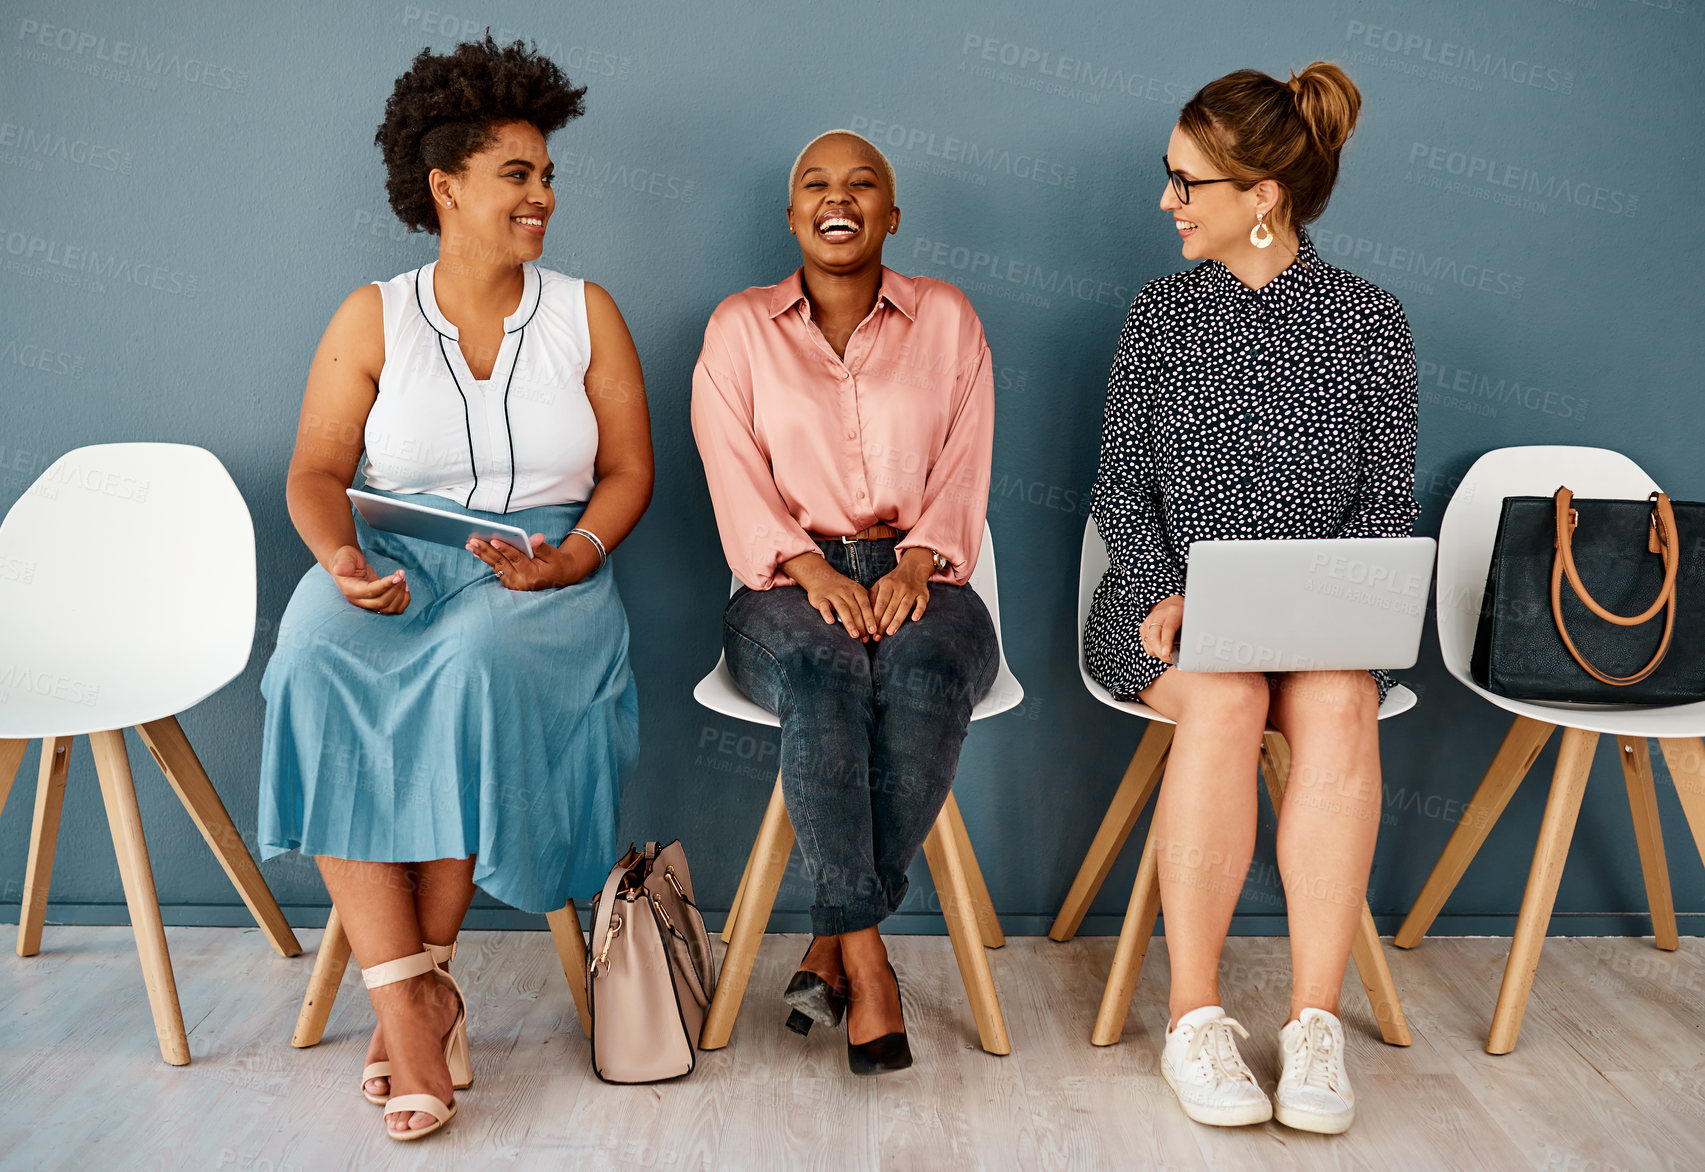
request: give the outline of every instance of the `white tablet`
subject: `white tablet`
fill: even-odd
[[[1418,659],[1436,542],[1428,537],[1391,538],[1197,541],[1189,547],[1184,612],[1175,662],[1181,670],[1215,672],[1410,668]]]
[[[464,548],[471,537],[488,540],[496,536],[521,551],[529,558],[533,557],[529,534],[519,527],[489,522],[448,510],[350,488],[346,490],[348,497],[365,520],[375,528],[451,547]]]

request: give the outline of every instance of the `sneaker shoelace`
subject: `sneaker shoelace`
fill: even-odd
[[[1293,1036],[1292,1049],[1298,1060],[1297,1075],[1302,1086],[1325,1090],[1335,1095],[1343,1095],[1337,1078],[1336,1047],[1332,1031],[1325,1020],[1316,1017],[1310,1019],[1306,1026]]]
[[[1185,1050],[1185,1062],[1192,1063],[1205,1055],[1217,1081],[1254,1081],[1253,1075],[1244,1063],[1231,1035],[1233,1030],[1247,1040],[1251,1036],[1239,1022],[1226,1015],[1199,1027]]]

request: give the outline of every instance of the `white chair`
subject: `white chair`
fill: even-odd
[[[1078,614],[1078,666],[1084,686],[1101,704],[1150,721],[1049,934],[1059,942],[1072,939],[1142,812],[1160,784],[1176,723],[1140,701],[1120,701],[1088,674],[1081,637],[1095,591],[1109,565],[1109,554],[1092,517],[1086,524],[1081,551]],[[1145,844],[1091,1041],[1098,1046],[1119,1042],[1159,910],[1158,866],[1152,830]],[[1365,903],[1352,954],[1384,1040],[1391,1045],[1408,1046],[1411,1040],[1402,1006],[1370,912]],[[1280,808],[1289,766],[1289,749],[1281,733],[1269,729],[1263,739],[1260,768],[1275,809]],[[1382,721],[1413,708],[1418,700],[1410,690],[1398,684],[1389,690],[1377,716]]]
[[[1003,946],[1003,937],[955,799],[950,792],[923,849],[939,895],[956,959],[969,998],[983,1050],[997,1055],[1010,1053],[1010,1044],[984,948]],[[724,928],[723,939],[729,945],[701,1033],[700,1048],[709,1051],[727,1045],[795,840],[778,774],[766,811]],[[998,675],[987,695],[972,708],[971,722],[1012,710],[1023,700],[1023,689],[1008,667],[1000,641],[1000,620],[993,536],[985,522],[982,550],[969,582],[986,605],[995,626],[999,659]],[[738,691],[722,656],[715,667],[694,689],[694,698],[703,706],[722,715],[779,728],[779,718]]]
[[[1656,804],[1647,737],[1657,737],[1697,845],[1705,857],[1705,763],[1699,738],[1705,734],[1705,702],[1665,707],[1592,707],[1513,700],[1484,690],[1471,679],[1470,658],[1503,499],[1515,495],[1548,496],[1565,484],[1580,498],[1644,498],[1659,487],[1637,464],[1619,452],[1589,447],[1529,446],[1494,450],[1480,457],[1463,477],[1446,510],[1439,535],[1437,613],[1439,643],[1446,668],[1464,686],[1516,718],[1395,939],[1400,948],[1418,945],[1556,727],[1564,729],[1553,779],[1486,1047],[1493,1054],[1514,1049],[1600,734],[1616,736],[1658,948],[1674,950],[1679,942]]]
[[[134,726],[275,951],[287,957],[302,951],[175,717],[222,687],[244,670],[251,651],[256,607],[254,537],[249,511],[224,467],[210,452],[188,445],[127,442],[78,448],[57,459],[11,508],[0,530],[0,660],[0,808],[4,803],[29,739],[42,739],[41,763],[19,923],[18,955],[38,953],[73,737],[89,735],[162,1056],[171,1065],[187,1065],[190,1055],[122,730]]]

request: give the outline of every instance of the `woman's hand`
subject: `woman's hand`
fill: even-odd
[[[554,548],[548,544],[543,534],[533,534],[530,539],[533,550],[533,558],[496,536],[489,541],[475,537],[465,547],[494,569],[500,582],[510,590],[529,591],[569,586],[581,581],[598,567],[597,553],[584,538]]]
[[[877,620],[871,608],[869,595],[858,583],[835,570],[821,554],[807,554],[784,562],[780,568],[806,591],[809,603],[823,615],[826,623],[840,622],[851,637],[866,643],[874,634],[879,638]]]
[[[327,568],[338,588],[351,603],[363,609],[382,614],[401,614],[409,603],[408,587],[402,569],[382,579],[373,569],[358,546],[347,545],[338,548],[330,560]]]
[[[1140,633],[1143,649],[1148,655],[1169,664],[1173,662],[1172,649],[1181,627],[1184,604],[1183,595],[1171,595],[1156,604],[1140,626]]]
[[[896,634],[908,617],[915,622],[926,612],[929,599],[928,579],[933,568],[933,559],[928,550],[916,546],[904,551],[895,570],[879,579],[870,590],[871,603],[878,618],[877,637]]]

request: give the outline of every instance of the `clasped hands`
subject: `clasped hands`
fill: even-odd
[[[806,591],[809,604],[820,612],[828,624],[840,623],[852,637],[863,643],[897,633],[908,619],[915,621],[923,616],[929,603],[929,580],[934,561],[928,549],[913,547],[901,552],[896,569],[879,579],[868,591],[854,580],[836,571],[821,554],[805,554],[780,567]]]

